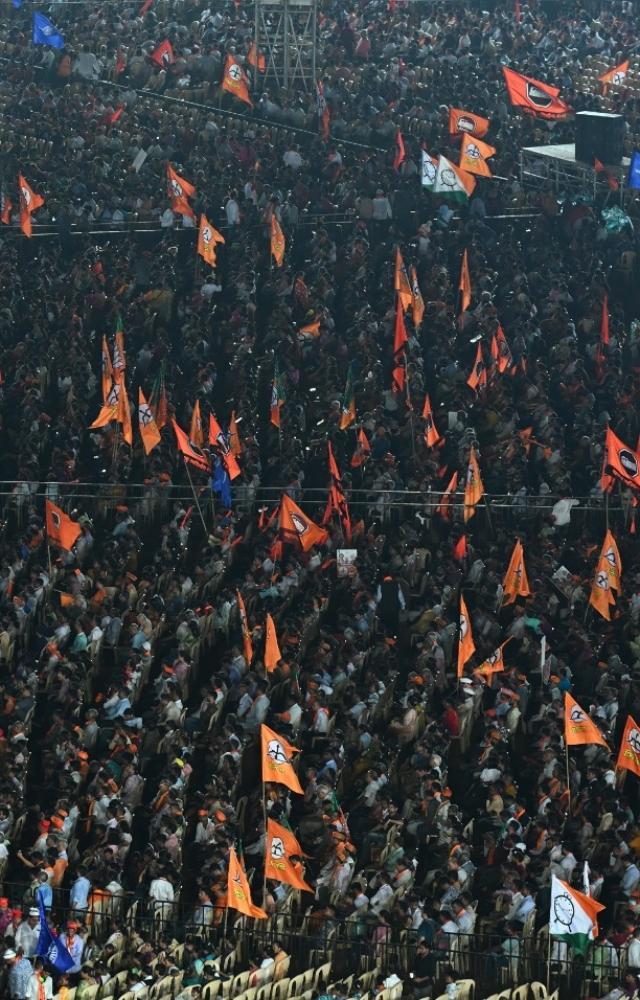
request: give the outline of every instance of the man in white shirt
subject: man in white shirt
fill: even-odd
[[[37,907],[31,907],[28,912],[27,919],[20,924],[15,935],[15,944],[17,949],[21,949],[27,958],[32,958],[35,954],[40,932],[39,911]]]

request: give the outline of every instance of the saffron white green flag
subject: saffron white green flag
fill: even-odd
[[[565,941],[573,947],[576,952],[584,954],[590,942],[594,940],[598,932],[597,916],[605,907],[589,896],[573,888],[552,874],[549,932],[552,936]]]
[[[421,149],[421,184],[423,188],[433,190],[436,178],[438,164],[438,160],[430,156],[425,149]]]
[[[476,185],[474,176],[456,166],[440,154],[433,191],[453,198],[458,201],[464,201],[471,197]]]

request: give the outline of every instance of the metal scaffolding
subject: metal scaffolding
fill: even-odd
[[[308,92],[314,89],[316,77],[317,19],[317,0],[255,0],[255,49],[265,57],[265,72],[258,74],[258,86],[274,85],[285,90],[302,89]]]
[[[599,190],[608,190],[607,176],[597,173],[592,165],[576,160],[574,143],[522,148],[520,152],[520,180],[524,189],[533,190],[547,189],[550,185],[556,193],[562,191],[572,193],[590,193],[594,198]],[[620,188],[609,201],[623,204],[627,191],[625,183],[630,160],[625,157],[619,166],[606,166],[606,174],[618,182]]]

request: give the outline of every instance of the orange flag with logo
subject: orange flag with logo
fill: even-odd
[[[404,313],[412,306],[413,295],[411,285],[408,278],[406,268],[399,248],[396,248],[395,259],[394,282],[394,289],[397,293]]]
[[[161,435],[153,415],[153,412],[143,393],[141,388],[139,388],[138,397],[138,420],[140,435],[142,440],[145,453],[147,455],[161,442]]]
[[[475,508],[481,499],[484,493],[484,489],[480,473],[476,452],[472,444],[470,451],[465,485],[464,500],[464,522],[466,523],[475,513]]]
[[[262,781],[281,784],[298,794],[304,793],[292,764],[293,755],[299,752],[297,748],[293,747],[285,738],[263,724],[261,730]]]
[[[449,123],[448,130],[450,135],[463,134],[461,135],[470,134],[482,138],[487,134],[490,124],[490,120],[471,112],[462,109],[454,108],[449,108]]]
[[[599,566],[607,571],[611,589],[618,593],[622,592],[621,581],[622,567],[620,553],[615,539],[610,529],[607,529],[600,556],[599,562]]]
[[[167,163],[167,191],[173,213],[180,214],[190,217],[195,220],[195,215],[188,201],[188,197],[195,196],[196,190],[194,186],[183,178],[175,171],[170,163]]]
[[[219,231],[213,226],[209,222],[205,215],[201,213],[198,233],[197,252],[211,267],[216,268],[217,261],[216,244],[225,244],[225,239]]]
[[[507,605],[514,602],[517,596],[525,597],[530,596],[531,592],[529,588],[528,579],[525,566],[522,542],[518,539],[515,543],[503,583],[503,605]]]
[[[307,884],[302,876],[304,873],[301,862],[294,862],[291,858],[301,858],[305,856],[296,838],[289,830],[272,820],[267,819],[267,828],[265,862],[265,876],[269,878],[308,892],[314,892],[313,888]]]
[[[106,337],[103,335],[102,342],[101,365],[102,391],[103,403],[106,405],[113,381],[113,367]]]
[[[600,615],[608,621],[611,620],[610,608],[616,603],[611,587],[609,576],[608,567],[602,565],[602,560],[599,560],[592,585],[589,603]]]
[[[412,297],[412,317],[414,325],[416,329],[421,326],[425,310],[425,305],[417,277],[416,267],[412,265],[410,268],[410,277]]]
[[[475,645],[472,634],[471,623],[465,600],[461,594],[460,599],[458,651],[457,660],[457,676],[461,677],[466,663],[473,655],[475,651]]]
[[[81,534],[81,526],[75,522],[59,507],[46,499],[45,506],[47,543],[56,545],[63,549],[70,551]]]
[[[280,505],[278,526],[280,535],[283,540],[291,543],[298,541],[304,551],[307,551],[315,545],[322,545],[328,540],[328,532],[316,525],[287,494],[283,494]]]
[[[18,175],[20,218],[20,224],[22,231],[26,237],[32,237],[32,225],[31,216],[34,211],[44,205],[44,198],[38,194],[34,192],[22,174]]]
[[[472,292],[467,250],[465,248],[462,259],[459,284],[461,312],[466,311],[470,307],[472,296]]]
[[[278,267],[282,266],[284,259],[286,244],[285,238],[281,227],[274,213],[271,217],[271,253]]]
[[[481,342],[478,342],[475,360],[470,374],[467,380],[467,383],[471,389],[477,393],[481,390],[487,388],[487,377],[486,366],[484,360]]]
[[[237,856],[235,849],[231,847],[229,853],[229,862],[227,886],[227,908],[232,908],[250,917],[258,919],[268,919],[268,914],[262,909],[253,904],[246,874]]]
[[[120,388],[118,399],[118,409],[117,420],[122,424],[122,432],[124,441],[131,447],[133,443],[133,434],[130,405],[128,394],[126,388],[124,372],[121,370],[116,377],[116,383]]]
[[[565,716],[564,737],[566,746],[593,744],[608,746],[599,729],[589,716],[577,703],[567,691],[564,704]]]
[[[199,399],[196,399],[192,412],[189,436],[191,442],[200,448],[204,445],[204,435],[202,423],[200,403]]]
[[[640,731],[637,724],[630,714],[628,715],[623,734],[616,763],[616,769],[622,769],[629,770],[640,778]]]
[[[219,450],[228,475],[232,481],[236,478],[241,475],[241,470],[231,446],[231,423],[229,427],[229,443],[214,414],[211,413],[209,417],[209,428],[208,443]]]
[[[247,612],[244,600],[239,590],[236,591],[239,616],[243,641],[243,651],[246,662],[250,666],[253,659],[253,648],[251,634],[249,629]]]
[[[278,642],[276,628],[271,614],[266,614],[265,636],[264,663],[266,668],[269,673],[274,671],[281,659],[281,654]]]
[[[422,416],[425,421],[424,436],[425,444],[427,448],[431,448],[437,446],[442,439],[436,428],[433,416],[432,408],[429,394],[427,393],[424,400]]]
[[[244,70],[237,61],[236,56],[227,53],[222,84],[222,90],[227,91],[239,99],[253,107],[253,103],[249,93],[248,78]]]
[[[496,149],[492,146],[476,138],[472,138],[468,135],[464,135],[462,140],[459,167],[478,176],[493,177],[492,173],[487,162],[489,158],[495,155]]]

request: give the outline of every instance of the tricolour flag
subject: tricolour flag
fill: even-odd
[[[455,165],[441,155],[439,159],[433,191],[452,198],[457,201],[465,201],[472,196],[477,182],[473,176]]]
[[[585,954],[590,944],[598,935],[598,915],[605,907],[593,898],[575,889],[552,873],[551,896],[549,922],[549,932],[551,936],[566,942],[579,954]]]
[[[421,151],[421,186],[429,190],[433,190],[436,178],[438,165],[438,159],[433,157],[423,148]]]
[[[341,403],[340,430],[346,430],[356,419],[356,410],[355,395],[353,386],[352,369],[352,365],[349,365],[343,398]]]

